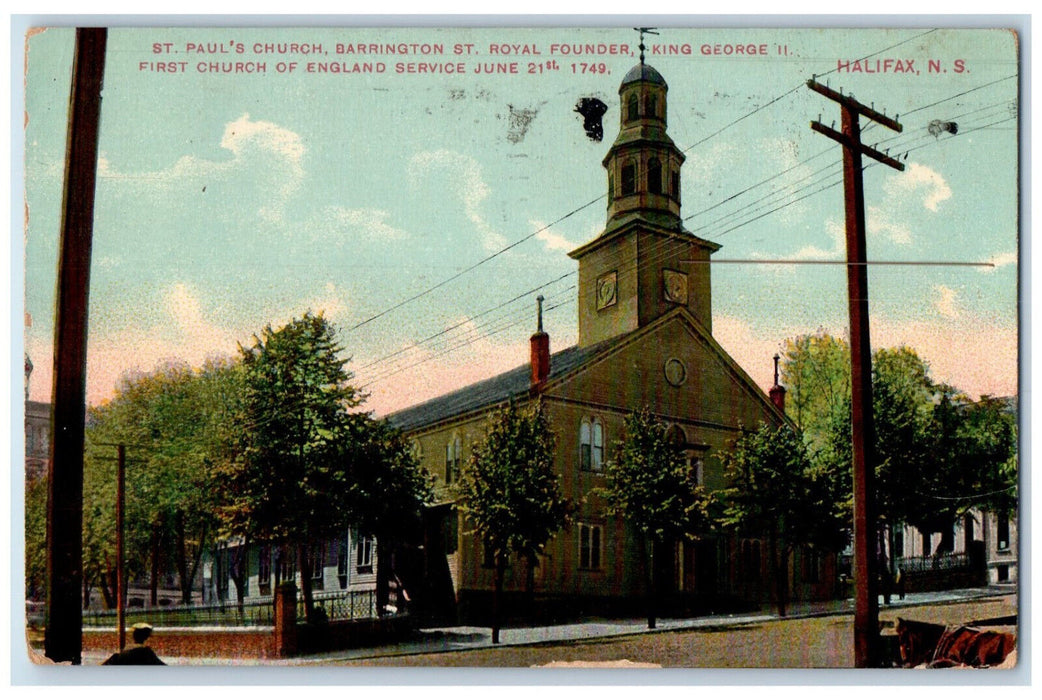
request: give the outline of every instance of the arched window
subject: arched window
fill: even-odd
[[[599,419],[594,418],[592,422],[592,434],[591,469],[598,472],[602,471],[603,467],[604,438],[603,433],[603,427]]]
[[[462,451],[461,446],[461,438],[457,435],[453,435],[447,444],[446,449],[445,478],[445,483],[449,484],[453,483],[458,475],[461,456]]]
[[[645,117],[657,117],[657,96],[654,94],[648,94],[645,100]]]
[[[621,196],[632,195],[636,190],[636,166],[632,163],[628,163],[623,165],[621,172]]]
[[[636,121],[638,118],[638,98],[636,94],[631,94],[627,101],[627,121]]]
[[[585,471],[599,472],[603,470],[604,452],[604,435],[603,426],[600,420],[595,418],[582,418],[580,426],[580,468]]]
[[[656,157],[651,157],[648,162],[648,192],[656,194],[662,194],[662,168],[661,161]]]
[[[588,419],[583,418],[580,427],[580,468],[583,470],[590,470],[592,462],[592,433],[591,424]]]
[[[674,198],[679,204],[681,200],[680,179],[680,172],[675,171],[671,173],[671,193]]]
[[[611,202],[614,198],[615,193],[614,176],[609,173],[608,182],[608,201]]]

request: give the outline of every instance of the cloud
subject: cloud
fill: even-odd
[[[950,318],[956,318],[960,313],[960,308],[957,299],[957,291],[944,285],[934,285],[933,289],[935,296],[932,302],[932,306],[936,310],[943,316]]]
[[[538,231],[535,235],[536,239],[542,242],[548,251],[559,251],[567,253],[579,247],[579,244],[573,242],[548,228],[546,222],[535,220],[530,220],[530,225]]]
[[[299,135],[289,130],[267,121],[252,121],[247,113],[238,119],[225,125],[225,129],[220,143],[221,147],[231,151],[237,157],[242,157],[250,151],[254,149],[280,156],[299,176],[303,174],[302,160],[306,150]]]
[[[911,228],[906,224],[898,222],[892,220],[889,210],[874,206],[869,206],[866,211],[866,235],[884,238],[897,245],[908,246],[911,242]]]
[[[323,218],[332,228],[335,235],[334,243],[341,244],[351,236],[360,236],[373,241],[383,241],[401,239],[407,237],[407,233],[386,223],[391,214],[385,210],[366,208],[347,209],[339,206],[328,206],[323,211]]]
[[[472,157],[445,149],[434,151],[419,152],[410,159],[407,172],[411,184],[415,185],[431,174],[441,171],[449,174],[449,186],[462,202],[465,215],[475,226],[480,235],[485,249],[492,251],[502,248],[506,243],[506,239],[494,230],[481,213],[480,206],[490,194],[490,189],[483,179],[480,164]]]
[[[893,197],[904,198],[922,196],[922,206],[929,210],[934,212],[938,211],[940,203],[950,199],[952,195],[952,191],[943,176],[929,167],[915,162],[907,163],[905,171],[889,176],[884,183],[884,191]]]
[[[305,175],[303,161],[306,149],[300,136],[294,132],[267,121],[252,121],[248,113],[226,124],[219,145],[233,155],[230,160],[209,160],[190,155],[182,156],[169,167],[161,170],[140,172],[118,171],[104,152],[98,156],[98,179],[140,185],[150,190],[161,184],[172,186],[190,182],[194,188],[196,181],[236,177],[246,174],[260,179],[262,186],[269,188],[273,194],[258,190],[258,198],[267,202],[258,209],[258,214],[270,221],[281,221],[284,204],[299,188]]]

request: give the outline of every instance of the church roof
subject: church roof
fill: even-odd
[[[653,67],[645,63],[641,62],[629,70],[623,79],[620,87],[633,82],[644,81],[660,84],[665,86],[666,82],[662,75]]]
[[[527,396],[531,386],[531,366],[527,363],[498,375],[409,408],[391,414],[387,417],[391,424],[406,432],[500,403],[512,398]],[[621,339],[613,338],[587,347],[572,346],[551,355],[550,370],[547,381],[566,375]]]

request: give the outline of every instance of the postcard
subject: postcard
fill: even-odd
[[[1009,28],[697,27],[401,26],[31,28],[25,38],[25,597],[28,652],[33,663],[342,666],[792,668],[1015,666],[1019,575],[1017,518],[1021,35]],[[85,361],[55,360],[75,338],[58,333],[58,319],[80,323]],[[82,414],[55,386],[83,384],[83,444],[63,422]],[[61,301],[76,283],[85,296],[80,308]],[[71,549],[55,534],[72,523],[76,543]]]

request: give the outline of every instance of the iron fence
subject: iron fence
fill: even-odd
[[[272,626],[274,622],[274,610],[272,600],[255,602],[246,602],[241,607],[234,601],[216,605],[200,606],[180,606],[149,608],[131,608],[126,611],[126,622],[127,628],[141,621],[157,626]],[[83,611],[83,625],[89,627],[108,627],[116,625],[117,611],[113,610],[104,611]]]
[[[155,626],[274,626],[274,606],[272,600],[253,602],[246,602],[241,606],[232,601],[206,606],[180,606],[149,608],[131,608],[126,611],[127,628],[138,622],[146,622]],[[313,598],[316,606],[321,606],[329,622],[378,618],[375,590],[316,593]],[[117,614],[115,610],[83,611],[83,624],[87,627],[110,627],[116,624]],[[305,604],[302,596],[298,593],[296,613],[298,622],[306,620]],[[390,601],[393,606],[397,603],[396,591],[391,590]]]
[[[897,558],[895,561],[896,567],[906,574],[925,572],[962,570],[970,568],[971,564],[969,553],[944,553],[931,556],[907,557]]]
[[[369,619],[378,617],[375,591],[371,590],[361,591],[343,591],[328,593],[314,594],[313,599],[316,607],[321,606],[330,622],[348,620]],[[298,596],[297,605],[297,621],[303,621],[306,617],[305,604],[302,596]]]

